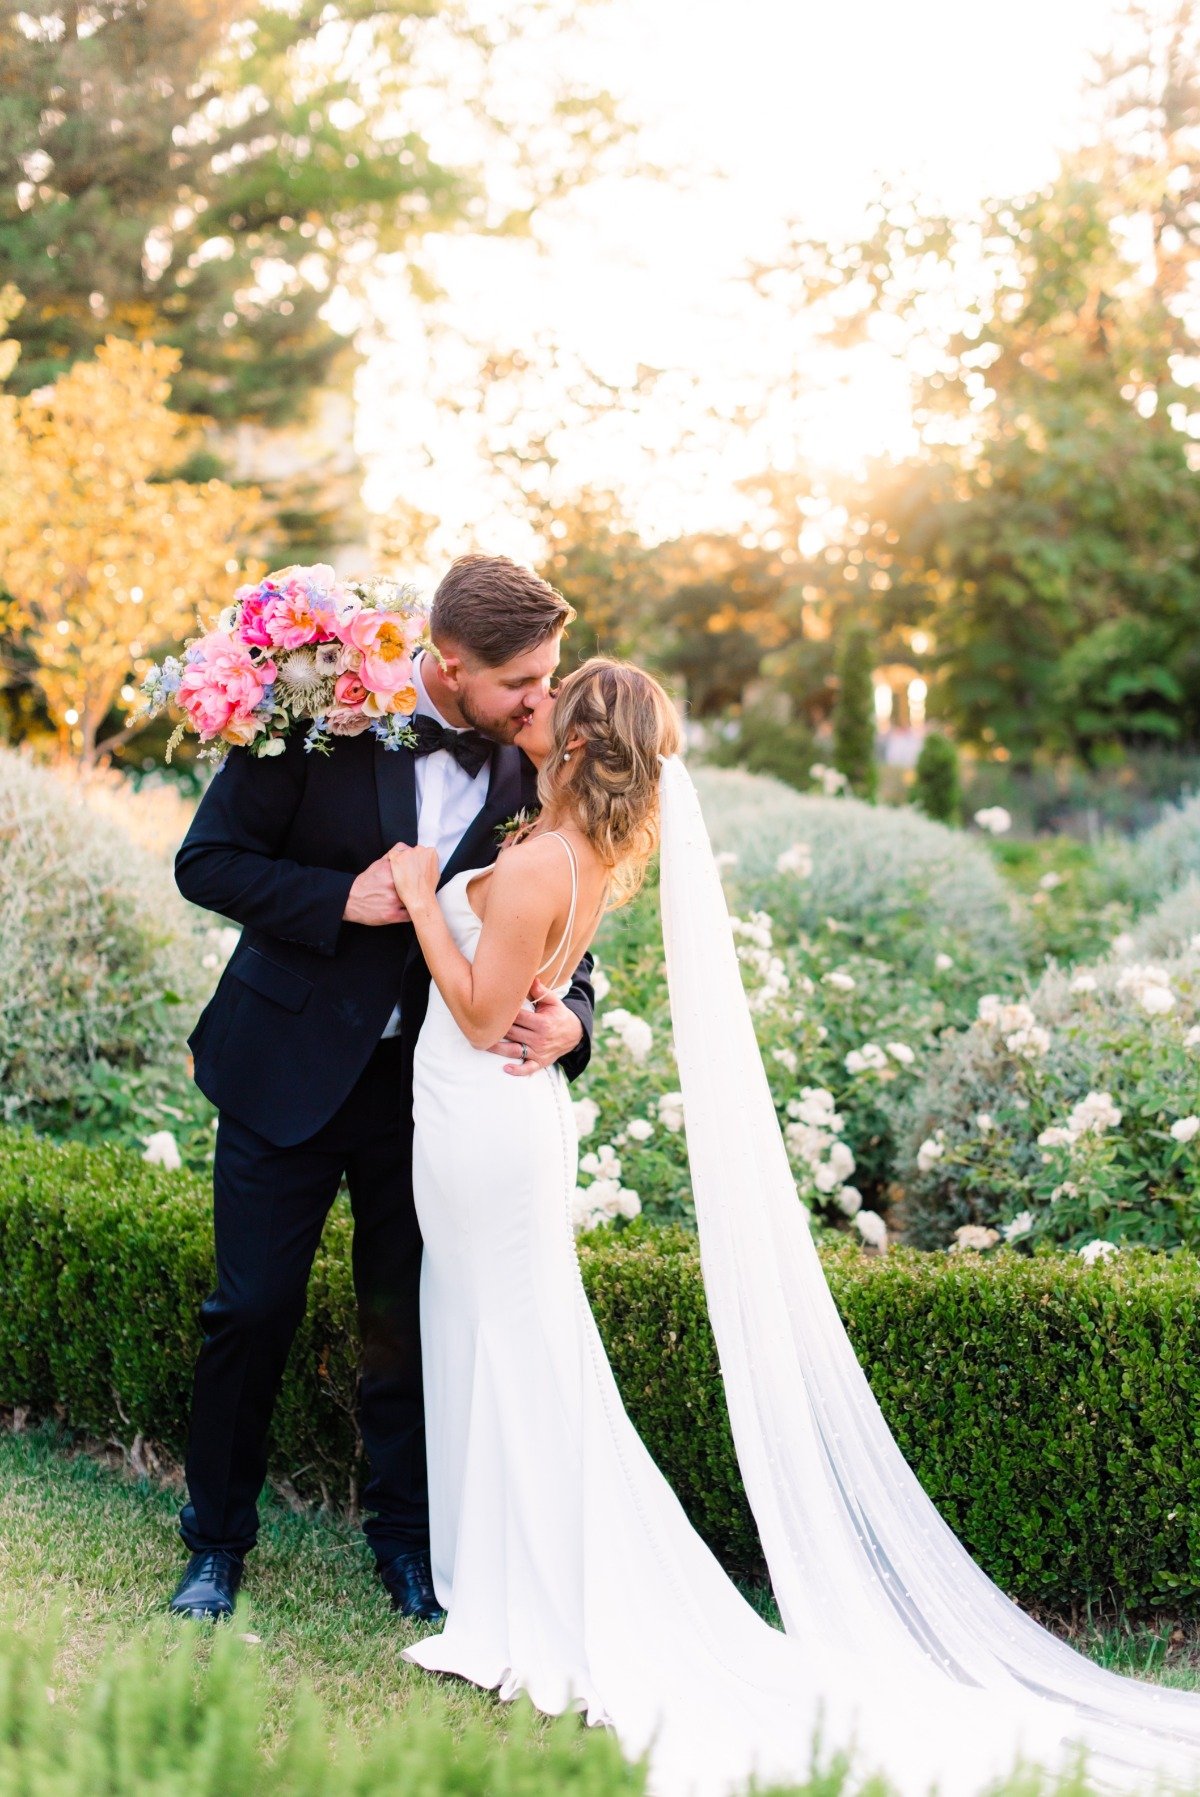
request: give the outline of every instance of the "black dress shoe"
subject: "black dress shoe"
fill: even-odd
[[[197,1618],[219,1618],[231,1615],[234,1611],[236,1595],[243,1573],[243,1562],[240,1556],[220,1549],[193,1553],[169,1604],[170,1613]]]
[[[423,1549],[399,1554],[386,1563],[379,1563],[379,1575],[389,1593],[393,1607],[403,1615],[431,1622],[442,1621],[445,1615],[434,1592],[429,1553]]]

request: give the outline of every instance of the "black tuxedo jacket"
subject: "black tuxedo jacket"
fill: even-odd
[[[411,1119],[411,1056],[427,1006],[430,977],[411,925],[365,926],[342,921],[347,897],[355,876],[397,842],[416,843],[418,820],[414,758],[407,749],[387,750],[369,733],[336,741],[330,754],[306,753],[299,733],[289,736],[283,754],[263,759],[234,748],[206,791],[174,863],[176,882],[186,899],[243,925],[242,936],[189,1040],[199,1087],[214,1104],[279,1147],[292,1146],[312,1136],[340,1107],[364,1069],[398,1001],[402,1008],[404,1081],[398,1099],[406,1125]],[[443,882],[466,868],[487,866],[498,854],[497,826],[537,798],[533,765],[512,745],[493,749],[487,798],[440,875]],[[582,1072],[590,1057],[593,1010],[590,956],[584,956],[565,1001],[584,1025],[583,1040],[561,1064],[570,1079]]]

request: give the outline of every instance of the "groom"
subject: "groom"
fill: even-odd
[[[353,1267],[362,1349],[359,1421],[371,1475],[364,1488],[365,1531],[396,1609],[432,1621],[440,1616],[430,1574],[419,1314],[420,1241],[411,1181],[413,1048],[426,1010],[430,977],[393,884],[387,854],[396,843],[430,845],[438,851],[442,880],[496,858],[501,824],[536,799],[535,771],[512,742],[522,721],[547,690],[573,610],[549,584],[505,558],[471,555],[455,561],[435,593],[429,628],[444,665],[428,654],[415,661],[417,747],[388,750],[370,734],[337,739],[329,756],[305,752],[299,733],[276,758],[259,759],[235,748],[205,794],[176,859],[176,882],[187,899],[244,925],[240,941],[190,1039],[197,1083],[220,1111],[213,1173],[217,1288],[201,1307],[203,1341],[195,1373],[180,1534],[192,1554],[169,1607],[181,1615],[229,1615],[257,1532],[257,1500],[266,1476],[268,1430],[322,1227],[344,1176],[354,1218]],[[592,1023],[591,959],[585,957],[564,1000],[545,994],[494,1049],[534,1072],[558,1060],[572,1079],[588,1064]]]

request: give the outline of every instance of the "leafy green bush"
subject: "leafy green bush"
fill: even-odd
[[[1167,1595],[1192,1597],[1200,1584],[1200,1444],[1193,1425],[1200,1401],[1200,1268],[1193,1257],[1126,1252],[1102,1267],[1059,1255],[933,1256],[903,1251],[871,1258],[843,1243],[821,1250],[836,1301],[897,1440],[931,1496],[987,1571],[1016,1596],[1054,1605],[1110,1596],[1131,1605]],[[166,1174],[119,1150],[56,1145],[7,1132],[0,1142],[0,1400],[59,1410],[74,1425],[125,1441],[138,1431],[178,1452],[183,1443],[199,1303],[211,1280],[207,1191],[189,1173]],[[580,1254],[585,1284],[630,1414],[701,1531],[732,1569],[757,1570],[761,1559],[734,1458],[694,1236],[644,1226],[585,1238]],[[360,1470],[351,1418],[355,1356],[348,1217],[338,1208],[327,1227],[273,1434],[272,1468],[304,1491],[345,1501]]]
[[[137,843],[118,820],[122,805],[103,781],[93,790],[0,747],[0,1085],[3,1116],[47,1128],[86,1127],[102,1114],[105,1127],[129,1140],[163,1127],[163,1104],[190,1105],[185,1037],[229,947],[177,893],[166,860]]]
[[[1194,794],[1167,810],[1160,820],[1133,840],[1111,839],[1106,843],[1104,859],[1112,881],[1124,883],[1137,906],[1143,908],[1153,905],[1194,877],[1200,877],[1200,794]]]
[[[916,763],[913,804],[933,820],[951,825],[961,822],[962,803],[957,750],[947,737],[935,732],[926,736]]]
[[[527,1702],[514,1705],[505,1735],[482,1719],[462,1720],[432,1685],[425,1703],[379,1731],[364,1747],[326,1718],[309,1692],[300,1691],[280,1749],[269,1752],[262,1739],[263,1702],[251,1653],[232,1630],[220,1630],[210,1644],[194,1630],[163,1659],[144,1644],[128,1645],[88,1682],[74,1716],[56,1701],[53,1652],[47,1640],[11,1632],[0,1638],[0,1792],[15,1797],[157,1797],[166,1792],[205,1797],[395,1797],[398,1792],[455,1793],[457,1797],[558,1797],[639,1797],[646,1787],[643,1769],[626,1763],[614,1738],[604,1730],[583,1730],[576,1716],[564,1716],[542,1733]],[[821,1793],[836,1797],[836,1785],[821,1785]]]
[[[919,1247],[948,1243],[960,1227],[1006,1228],[1010,1239],[1049,1240],[1082,1249],[1097,1240],[1165,1248],[1200,1244],[1200,1123],[1200,951],[1192,949],[1168,961],[1113,960],[1071,973],[1051,968],[1027,999],[1013,1006],[984,1000],[981,1018],[964,1033],[947,1036],[908,1102],[896,1175],[903,1184],[907,1235]]]

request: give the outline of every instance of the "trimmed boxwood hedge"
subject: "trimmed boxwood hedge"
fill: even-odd
[[[838,1306],[897,1440],[940,1510],[987,1572],[1018,1599],[1062,1608],[1080,1601],[1185,1603],[1200,1592],[1200,1268],[1194,1256],[1132,1252],[1091,1268],[1071,1256],[947,1256],[901,1251],[870,1260],[851,1245],[825,1250],[825,1266]],[[137,1431],[179,1453],[185,1437],[199,1302],[211,1284],[210,1210],[206,1186],[186,1174],[159,1171],[124,1150],[65,1145],[0,1131],[0,1401],[58,1414],[76,1428],[129,1441]],[[758,1571],[761,1554],[738,1476],[693,1236],[640,1226],[587,1240],[580,1249],[585,1284],[630,1414],[704,1536],[734,1571]],[[356,1379],[348,1212],[340,1203],[329,1220],[274,1426],[272,1472],[302,1491],[340,1503],[355,1498],[361,1459],[352,1416]]]

